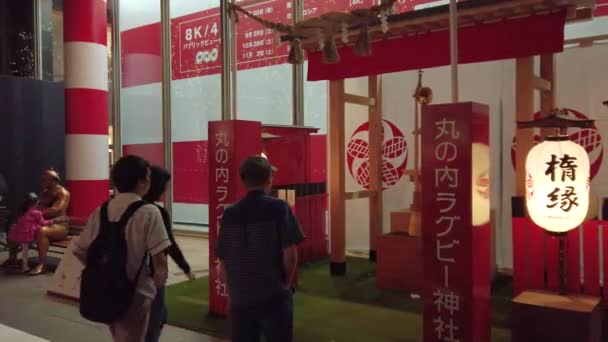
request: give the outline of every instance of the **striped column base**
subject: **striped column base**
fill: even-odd
[[[67,188],[71,195],[71,200],[69,210],[69,215],[73,217],[87,217],[91,215],[91,213],[105,201],[109,199],[110,184],[108,180],[82,180],[78,181],[66,181]]]

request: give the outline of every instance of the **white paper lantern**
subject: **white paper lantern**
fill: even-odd
[[[567,136],[547,137],[544,142],[533,147],[528,154],[526,162],[527,184],[527,209],[532,220],[539,226],[553,233],[564,233],[575,228],[584,222],[589,206],[589,192],[590,164],[588,154],[583,147],[569,140]]]

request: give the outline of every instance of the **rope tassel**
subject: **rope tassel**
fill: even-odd
[[[290,49],[288,58],[288,62],[292,64],[302,64],[304,61],[304,53],[302,43],[303,42],[299,39],[295,39],[291,42]]]
[[[328,64],[334,64],[339,63],[340,59],[335,40],[334,40],[332,34],[325,36],[325,40],[323,50],[323,58],[325,63]]]
[[[368,25],[364,25],[361,29],[361,31],[358,36],[354,48],[354,54],[358,56],[371,56],[370,34]]]

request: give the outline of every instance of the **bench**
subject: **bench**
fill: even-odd
[[[65,249],[68,247],[72,239],[77,236],[81,234],[86,224],[86,219],[73,217],[70,217],[69,223],[68,238],[65,240],[54,242],[50,244],[49,252],[52,252],[58,254],[64,254]]]

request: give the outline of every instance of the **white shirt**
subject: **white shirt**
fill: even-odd
[[[127,244],[127,273],[131,280],[135,278],[147,251],[152,256],[164,251],[171,245],[159,209],[153,205],[144,205],[136,211],[127,224],[125,229]],[[85,228],[79,237],[75,239],[74,244],[76,248],[75,253],[80,260],[86,260],[86,252],[99,233],[100,219],[100,207],[90,217]],[[134,202],[141,200],[139,196],[133,193],[120,193],[108,205],[109,222],[118,222],[126,209]],[[149,298],[154,298],[156,294],[156,287],[150,274],[149,261],[145,261],[136,289],[137,292]]]

